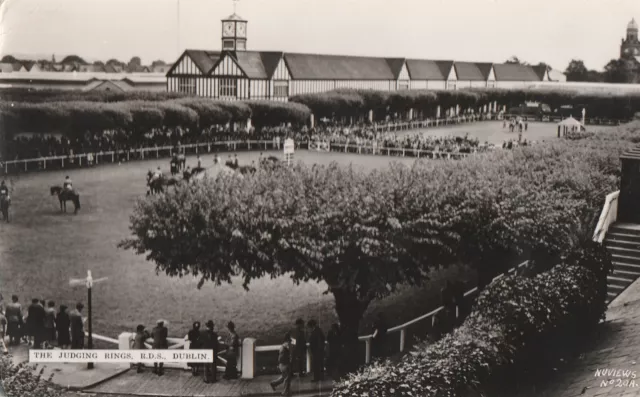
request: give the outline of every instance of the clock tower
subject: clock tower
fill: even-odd
[[[247,22],[234,12],[234,14],[225,19],[222,20],[222,50],[229,51],[246,51],[247,33]]]
[[[640,42],[638,39],[638,25],[633,18],[632,21],[628,24],[627,28],[627,32],[626,39],[623,39],[621,44],[620,55],[621,58],[634,57],[640,57]]]

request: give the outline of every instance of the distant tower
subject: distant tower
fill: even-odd
[[[227,18],[222,20],[222,50],[231,51],[246,51],[247,34],[247,21],[243,19],[238,15],[236,13],[236,4],[238,0],[234,0],[234,13]]]
[[[622,39],[622,42],[620,52],[620,58],[633,56],[634,57],[640,57],[640,42],[638,39],[638,25],[633,18],[632,21],[628,24],[627,28],[626,39]]]

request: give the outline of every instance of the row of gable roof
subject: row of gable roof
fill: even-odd
[[[0,73],[23,72],[60,72],[105,73],[165,73],[170,69],[170,65],[144,66],[137,65],[135,66],[125,66],[109,64],[103,65],[94,65],[90,64],[86,65],[63,64],[59,63],[46,63],[30,61],[10,63],[0,63]]]
[[[212,75],[217,66],[226,56],[230,57],[248,79],[271,79],[281,61],[285,63],[292,79],[299,80],[398,80],[404,69],[411,80],[430,80],[443,81],[452,79],[456,76],[457,80],[472,81],[487,81],[493,79],[497,81],[541,81],[548,80],[548,71],[546,67],[512,64],[501,64],[466,62],[458,62],[447,60],[427,60],[396,58],[386,58],[277,52],[257,51],[215,51],[187,50],[167,73],[167,76],[173,76],[176,69],[186,56],[195,64],[201,75]]]

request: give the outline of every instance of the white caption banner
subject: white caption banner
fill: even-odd
[[[213,350],[130,350],[56,350],[30,350],[29,355],[29,362],[34,363],[146,363],[212,363],[214,358]]]

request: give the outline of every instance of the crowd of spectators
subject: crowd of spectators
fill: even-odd
[[[226,126],[215,126],[201,130],[193,130],[178,127],[174,129],[168,128],[155,129],[144,135],[128,131],[108,131],[98,134],[86,134],[76,137],[44,135],[19,136],[8,143],[5,160],[17,160],[64,156],[91,153],[119,152],[136,149],[172,146],[200,143],[211,143],[229,141],[270,141],[278,139],[282,142],[287,138],[292,138],[297,141],[318,141],[363,146],[372,146],[375,141],[378,148],[393,148],[416,149],[432,151],[469,153],[485,149],[490,146],[468,137],[432,137],[421,133],[381,132],[385,129],[369,124],[346,126],[330,123],[321,123],[314,128],[270,127],[250,130],[236,129]]]

